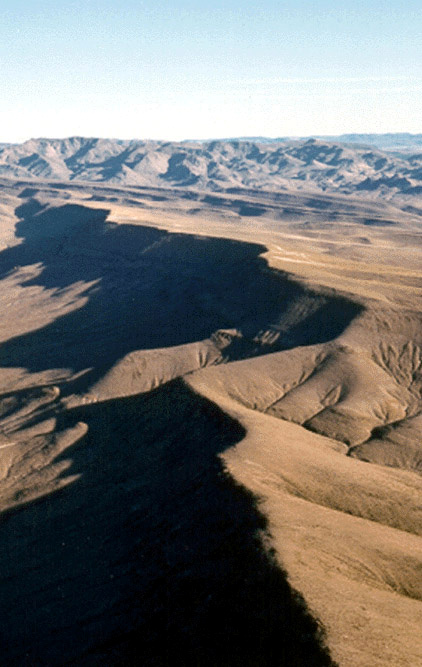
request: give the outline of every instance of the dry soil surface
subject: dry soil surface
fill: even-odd
[[[349,196],[245,190],[214,195],[205,191],[3,180],[0,198],[0,269],[2,318],[0,324],[0,493],[3,522],[0,552],[2,665],[91,665],[300,666],[337,664],[346,667],[422,666],[422,441],[422,227],[418,210]]]

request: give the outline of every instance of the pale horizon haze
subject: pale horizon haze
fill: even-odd
[[[422,132],[422,59],[421,55],[422,11],[419,0],[312,2],[302,0],[272,1],[208,0],[136,1],[87,0],[61,1],[2,0],[0,17],[0,142],[21,142],[33,137],[93,136],[126,139],[157,139],[176,140],[239,136],[301,136],[320,134],[406,132]]]

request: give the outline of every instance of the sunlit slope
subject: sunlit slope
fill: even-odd
[[[364,463],[345,456],[345,448],[337,442],[306,431],[301,427],[239,406],[237,402],[218,393],[212,378],[204,371],[190,379],[192,386],[214,400],[245,427],[248,436],[223,456],[231,474],[260,497],[260,507],[269,518],[269,527],[278,557],[288,573],[292,585],[302,592],[312,611],[323,624],[334,660],[344,666],[378,665],[419,665],[422,659],[420,628],[422,617],[420,568],[422,560],[422,511],[421,507],[422,479],[416,474]]]
[[[422,456],[419,433],[422,406],[420,390],[421,382],[421,350],[415,339],[408,333],[396,331],[396,343],[388,342],[388,333],[381,330],[371,331],[372,313],[365,312],[334,342],[313,346],[304,346],[273,354],[268,359],[255,359],[217,368],[209,373],[212,382],[229,396],[247,407],[302,425],[309,430],[317,432],[344,443],[350,455],[370,461],[421,472]],[[366,344],[359,339],[365,329],[368,335]],[[414,324],[421,320],[415,313]]]

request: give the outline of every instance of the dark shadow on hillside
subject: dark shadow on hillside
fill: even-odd
[[[88,435],[55,460],[72,460],[65,474],[81,477],[58,493],[4,515],[0,545],[2,665],[139,665],[155,667],[206,667],[330,665],[330,661],[320,646],[318,630],[268,554],[262,550],[259,532],[266,527],[251,495],[234,485],[224,474],[217,455],[243,438],[243,428],[211,403],[193,393],[179,380],[147,394],[63,412],[56,401],[33,416],[33,420],[56,417],[57,433],[81,420],[88,425]],[[85,285],[86,304],[37,331],[9,340],[0,347],[3,365],[27,367],[31,371],[68,367],[77,371],[94,366],[89,382],[98,377],[131,350],[171,346],[207,338],[219,328],[242,330],[245,342],[226,348],[229,360],[307,342],[319,342],[337,336],[359,310],[356,304],[315,294],[271,270],[259,256],[262,246],[165,232],[150,228],[106,223],[108,211],[71,205],[49,210],[33,199],[17,209],[20,245],[0,253],[0,280],[16,267],[41,263],[41,275],[25,282],[61,292],[79,282]],[[260,343],[260,333],[272,326],[279,335],[274,347]]]
[[[145,667],[307,667],[332,664],[322,647],[317,625],[308,615],[301,599],[291,590],[283,573],[262,546],[260,535],[266,526],[252,496],[225,476],[218,454],[244,438],[244,429],[212,403],[194,393],[179,379],[150,393],[79,408],[58,415],[57,432],[82,420],[90,426],[86,436],[55,460],[72,460],[65,475],[81,475],[77,481],[59,492],[3,516],[0,549],[1,593],[0,597],[2,665],[141,665]]]
[[[23,243],[0,253],[0,280],[16,267],[39,263],[43,267],[39,276],[24,283],[55,290],[51,302],[76,283],[85,285],[86,304],[36,331],[8,340],[0,348],[3,365],[26,368],[34,372],[51,368],[94,369],[85,381],[93,382],[118,360],[133,350],[167,347],[207,339],[218,329],[238,329],[244,337],[224,350],[225,358],[232,360],[302,345],[321,343],[337,337],[360,311],[360,306],[348,300],[332,296],[323,296],[306,289],[280,272],[268,269],[266,262],[258,256],[266,249],[261,246],[222,239],[170,233],[152,228],[132,225],[119,225],[105,221],[109,211],[70,204],[46,210],[37,200],[31,199],[17,209],[17,233]],[[275,332],[270,346],[262,334],[269,330]]]

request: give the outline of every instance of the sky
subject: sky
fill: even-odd
[[[21,142],[33,137],[93,136],[129,139],[158,139],[173,140],[247,136],[283,137],[349,133],[422,132],[422,4],[420,0],[285,0],[152,0],[0,0],[0,142]]]

